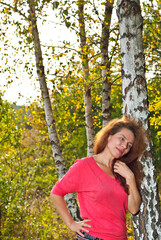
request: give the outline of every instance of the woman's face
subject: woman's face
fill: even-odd
[[[128,153],[133,145],[135,139],[134,135],[132,131],[126,128],[122,128],[121,130],[113,135],[110,135],[108,138],[107,146],[108,150],[112,156],[112,157],[118,159],[116,158],[121,158],[123,156]]]

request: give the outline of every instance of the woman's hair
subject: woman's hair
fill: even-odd
[[[134,135],[135,137],[134,143],[133,143],[132,147],[128,153],[119,159],[121,161],[125,162],[130,169],[132,170],[135,175],[138,188],[139,189],[140,189],[140,185],[143,177],[143,173],[141,165],[138,159],[140,157],[144,150],[146,146],[145,141],[145,135],[146,137],[145,131],[140,122],[140,125],[136,120],[126,116],[121,117],[123,118],[117,118],[112,120],[104,127],[98,132],[95,138],[94,145],[94,153],[97,154],[101,153],[105,148],[107,144],[108,138],[111,135],[113,135],[120,131],[123,128],[129,129]],[[116,177],[121,183],[126,191],[127,193],[128,191],[128,186],[126,186],[126,184],[125,179],[118,174],[114,173]]]

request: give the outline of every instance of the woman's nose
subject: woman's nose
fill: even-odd
[[[128,146],[128,145],[125,141],[122,145],[125,150]]]

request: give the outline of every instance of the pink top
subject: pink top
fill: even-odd
[[[77,192],[80,209],[81,217],[84,219],[89,219],[92,221],[89,223],[92,227],[88,230],[90,230],[89,234],[102,239],[107,240],[127,240],[126,230],[126,215],[128,195],[120,184],[116,179],[109,176],[98,166],[93,157],[89,157],[78,160],[76,160],[74,164],[65,175],[62,179],[58,181],[51,191],[51,193],[62,196],[72,192]]]

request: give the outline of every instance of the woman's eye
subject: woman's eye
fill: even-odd
[[[122,137],[119,138],[121,139],[119,140],[124,141],[124,138]]]

